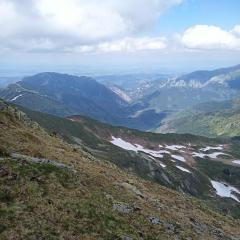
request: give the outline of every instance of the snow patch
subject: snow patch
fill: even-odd
[[[166,168],[166,165],[162,163],[159,163],[161,167],[162,166],[164,168]]]
[[[23,96],[23,94],[19,94],[21,95],[16,96],[9,101],[15,101],[19,98]]]
[[[160,150],[157,152],[164,154],[171,154],[169,151],[165,150]]]
[[[216,159],[218,156],[223,155],[227,155],[227,154],[220,152],[214,152],[216,153],[209,154],[207,155],[211,158]]]
[[[183,161],[181,162],[186,162],[185,158],[181,156],[177,155],[172,155],[170,156],[176,160]]]
[[[132,99],[122,90],[119,88],[115,86],[110,86],[110,90],[112,91],[122,99],[127,102],[131,102]]]
[[[222,152],[216,152],[209,154],[207,154],[194,152],[192,153],[193,155],[193,157],[197,157],[202,158],[208,157],[214,159],[216,159],[218,156],[223,155],[228,155]]]
[[[176,166],[177,168],[184,172],[192,173],[189,171],[189,170],[180,166]]]
[[[221,197],[226,197],[231,198],[237,201],[238,202],[240,202],[240,201],[237,196],[236,196],[232,193],[235,193],[240,194],[240,191],[236,188],[224,183],[219,182],[211,180],[211,183],[213,187],[216,191],[216,194]]]
[[[112,136],[112,140],[111,143],[123,149],[136,152],[143,152],[152,156],[153,157],[159,158],[163,158],[164,157],[163,154],[167,152],[163,150],[156,151],[148,149],[146,149],[142,146],[138,144],[136,144],[134,145],[128,142],[127,142],[120,138],[116,138]]]
[[[210,150],[223,150],[223,146],[219,145],[221,146],[216,147],[208,146],[204,148],[201,148],[200,151],[206,152]]]
[[[204,157],[208,154],[194,152],[192,153],[193,157],[205,158]]]
[[[236,160],[232,161],[232,162],[236,164],[240,164],[240,160]]]
[[[111,143],[123,149],[136,152],[139,150],[134,145],[121,139],[122,138],[118,138],[112,137],[112,139]]]
[[[181,145],[166,145],[165,148],[171,150],[176,151],[183,148],[187,148],[185,146]]]

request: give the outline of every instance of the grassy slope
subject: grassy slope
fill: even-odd
[[[73,135],[84,144],[83,148],[99,159],[107,160],[126,170],[133,172],[145,179],[149,179],[173,189],[183,191],[194,196],[206,199],[209,199],[209,192],[212,192],[209,178],[227,182],[225,169],[235,169],[236,172],[240,169],[221,163],[222,168],[218,169],[218,163],[205,160],[206,164],[202,165],[197,164],[194,169],[190,168],[194,175],[185,174],[178,170],[168,157],[161,160],[168,167],[164,169],[154,163],[147,161],[145,156],[133,154],[114,146],[104,139],[110,139],[111,135],[134,140],[139,139],[147,143],[147,148],[154,148],[154,144],[185,144],[190,142],[202,147],[209,145],[223,142],[223,140],[212,139],[186,134],[182,135],[174,134],[160,134],[148,133],[121,127],[116,127],[99,122],[95,120],[84,117],[76,117],[80,122],[75,122],[45,114],[31,111],[23,109],[29,116],[51,132],[58,133],[71,143],[75,143],[72,138]],[[230,214],[237,218],[240,216],[240,212],[235,210],[240,206],[229,199],[222,204],[221,210]],[[230,145],[229,154],[237,158],[239,145]],[[237,174],[233,174],[229,183],[237,187],[240,187]],[[210,163],[212,170],[216,169],[216,171],[209,171]],[[166,176],[170,181],[166,181]],[[215,173],[219,170],[218,174]]]
[[[0,199],[0,239],[7,239],[121,239],[126,235],[136,239],[141,236],[145,239],[172,239],[176,236],[181,239],[189,237],[193,239],[211,239],[219,234],[223,234],[226,240],[229,236],[239,236],[240,232],[238,226],[238,222],[215,213],[198,201],[150,182],[142,180],[132,175],[125,173],[114,166],[103,161],[97,161],[89,155],[65,143],[60,139],[49,135],[35,124],[22,122],[23,117],[17,112],[8,109],[0,112],[0,135],[1,149],[0,172],[1,176],[0,181],[1,194]],[[76,172],[67,171],[47,164],[43,165],[32,164],[25,162],[15,162],[8,156],[7,152],[16,152],[33,156],[56,160],[75,167]],[[113,210],[113,205],[116,201],[135,207],[135,211],[128,214],[123,214]],[[159,217],[163,223],[154,225],[148,221],[149,216]],[[133,186],[140,190],[143,194],[143,198],[138,197],[132,190]],[[204,231],[199,232],[199,226],[203,226]]]
[[[79,117],[79,122],[73,122],[63,118],[56,117],[51,115],[33,111],[19,106],[17,107],[24,112],[32,119],[37,122],[42,126],[50,131],[55,131],[65,136],[78,136],[78,134],[83,134],[90,131],[87,130],[97,130],[98,132],[93,131],[89,135],[89,137],[93,135],[93,133],[98,134],[100,130],[113,134],[119,135],[124,134],[124,135],[140,137],[153,142],[162,142],[167,144],[182,143],[182,144],[191,142],[195,144],[210,144],[219,143],[223,141],[216,139],[211,139],[204,137],[194,135],[190,134],[158,134],[150,132],[145,132],[132,129],[124,127],[117,127],[106,124],[90,118],[84,117],[83,116]],[[92,139],[87,143],[91,144]]]
[[[182,112],[176,115],[165,121],[163,125],[156,131],[163,132],[170,131],[178,133],[188,133],[210,137],[214,137],[218,136],[227,137],[240,136],[240,104],[238,100],[234,100],[236,101],[215,102],[203,104],[197,106],[192,110]]]
[[[165,163],[168,167],[164,169],[155,163],[146,159],[146,156],[137,155],[114,146],[108,142],[111,138],[111,135],[134,140],[145,141],[150,149],[155,147],[159,144],[187,144],[190,142],[200,146],[204,146],[207,144],[218,143],[218,140],[195,136],[187,134],[183,135],[173,134],[158,134],[142,132],[136,130],[120,127],[114,127],[85,117],[81,117],[79,122],[73,122],[66,119],[59,118],[52,116],[23,109],[32,119],[36,121],[42,126],[51,132],[55,132],[61,135],[71,143],[75,143],[72,138],[73,136],[80,140],[84,145],[84,149],[88,151],[96,157],[112,162],[120,167],[135,173],[144,178],[153,180],[163,185],[177,190],[181,190],[194,196],[208,196],[210,190],[210,183],[206,175],[193,169],[194,174],[190,175],[182,172],[175,168],[175,164],[170,161],[169,157],[166,157],[160,161]],[[167,177],[170,181],[166,180]]]

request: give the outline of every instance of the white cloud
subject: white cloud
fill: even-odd
[[[113,41],[101,43],[94,45],[85,45],[78,47],[77,47],[73,50],[76,51],[83,53],[95,52],[99,53],[118,52],[132,52],[150,50],[162,50],[166,48],[167,47],[166,40],[165,38],[144,37],[135,38],[131,38],[127,37],[129,38],[124,38],[120,40]]]
[[[197,25],[190,28],[176,38],[168,37],[168,39],[160,36],[146,37],[163,12],[176,5],[180,4],[185,0],[20,0],[0,0],[0,52],[9,50],[31,52],[29,51],[58,52],[78,52],[82,53],[103,52],[130,52],[150,50],[160,50],[168,48],[172,52],[216,49],[233,50],[240,50],[240,25],[235,26],[232,30],[224,30],[217,26],[201,25]]]
[[[161,14],[167,9],[175,5],[179,4],[184,0],[127,0],[37,0],[0,0],[0,25],[1,29],[0,36],[0,44],[11,49],[21,49],[26,51],[37,50],[49,50],[71,49],[77,46],[81,46],[85,51],[89,51],[90,45],[102,42],[110,42],[120,38],[124,39],[130,36],[147,31],[154,25]],[[120,48],[127,48],[127,45],[132,45],[136,48],[142,48],[140,39],[137,44],[130,44],[131,40],[121,40],[129,43]],[[148,46],[145,48],[158,48],[158,44],[155,40],[151,43],[147,42]],[[103,43],[102,48],[118,48],[119,43],[114,47],[112,42],[108,47],[107,43]]]
[[[226,50],[233,49],[240,49],[240,25],[235,26],[232,30],[228,31],[224,30],[219,27],[215,26],[203,25],[197,25],[195,26],[190,28],[186,30],[182,36],[180,38],[181,43],[186,47],[188,48],[195,49],[228,49]]]
[[[237,25],[233,28],[232,32],[234,35],[240,38],[240,25]]]

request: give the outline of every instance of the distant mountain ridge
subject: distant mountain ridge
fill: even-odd
[[[124,126],[146,131],[153,131],[160,126],[165,118],[173,116],[178,112],[206,102],[218,102],[231,100],[240,96],[240,65],[232,67],[219,69],[211,71],[198,71],[178,77],[173,77],[165,75],[143,75],[142,77],[138,75],[126,75],[126,79],[122,76],[111,76],[101,77],[101,82],[106,82],[106,86],[89,77],[81,77],[65,74],[47,72],[28,77],[0,91],[0,97],[6,100],[34,110],[51,114],[63,117],[71,115],[84,115],[98,120],[104,122],[118,126]],[[111,80],[122,85],[109,85]],[[144,78],[149,76],[149,80]]]
[[[175,78],[171,78],[165,81],[160,82],[153,86],[154,91],[150,94],[143,97],[139,102],[144,102],[148,106],[154,109],[161,110],[168,110],[175,111],[183,110],[198,104],[211,101],[219,101],[230,100],[236,98],[240,95],[240,65],[238,65],[233,67],[214,70],[212,71],[198,71]]]
[[[187,74],[184,75],[177,78],[170,79],[170,80],[166,82],[167,83],[161,87],[185,87],[200,88],[207,87],[212,84],[225,84],[225,85],[232,81],[238,81],[238,80],[240,76],[240,65],[237,65],[232,67],[227,68],[223,68],[210,71],[205,70],[197,71]],[[228,87],[232,87],[230,83]]]
[[[45,72],[47,73],[42,73],[29,77],[27,77],[3,90],[0,93],[1,97],[8,101],[12,101],[33,109],[51,113],[58,113],[63,116],[76,113],[80,113],[85,115],[94,117],[106,121],[112,118],[114,114],[123,113],[123,106],[127,106],[127,103],[103,85],[88,77],[80,77],[64,74]],[[108,110],[112,109],[111,112]],[[55,105],[54,107],[53,101]]]
[[[150,109],[144,111],[136,117],[131,116],[143,106],[140,105],[130,105],[124,98],[124,93],[115,88],[115,92],[102,84],[89,77],[81,77],[65,74],[47,72],[24,78],[23,80],[11,85],[0,91],[0,97],[7,101],[15,103],[33,110],[57,115],[57,116],[80,115],[88,116],[111,124],[127,126],[144,130],[148,130],[151,128],[156,127],[166,114],[162,113],[157,113]]]

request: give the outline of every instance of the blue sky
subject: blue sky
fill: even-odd
[[[234,65],[240,63],[240,1],[236,0],[102,0],[100,4],[99,0],[27,0],[23,1],[13,0],[0,0],[0,70],[6,68],[14,68],[25,72],[25,69],[35,69],[34,71],[73,69],[91,70],[100,69],[104,72],[119,71],[133,71],[137,69],[143,71],[154,71],[183,72],[204,68],[208,69]]]
[[[156,27],[156,32],[168,33],[175,32],[173,31],[182,32],[190,26],[199,24],[214,25],[219,26],[225,29],[231,29],[236,25],[240,23],[240,0],[185,0],[182,4],[169,9],[160,17]]]

